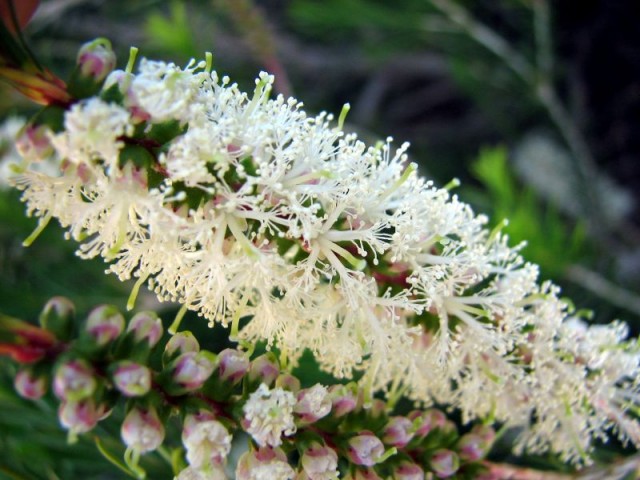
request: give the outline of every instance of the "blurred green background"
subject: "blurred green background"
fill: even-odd
[[[506,229],[514,244],[527,240],[522,255],[541,266],[542,277],[554,279],[577,306],[594,311],[593,321],[627,320],[636,335],[640,329],[640,59],[640,3],[631,1],[587,0],[581,2],[540,0],[168,0],[44,0],[24,33],[38,59],[64,79],[72,70],[79,45],[100,35],[111,39],[123,69],[131,45],[139,46],[141,55],[182,64],[211,50],[215,68],[249,90],[260,69],[276,74],[276,90],[303,100],[309,113],[338,112],[346,101],[352,105],[346,126],[371,143],[392,134],[397,142],[411,141],[411,159],[419,163],[422,173],[443,186],[456,176],[463,182],[456,194],[490,216],[492,225],[509,218]],[[27,250],[20,245],[36,224],[25,217],[16,193],[0,190],[0,311],[33,320],[44,302],[53,295],[69,295],[82,313],[95,303],[113,303],[123,308],[130,288],[104,273],[104,263],[79,261],[58,227],[52,226]],[[120,478],[117,474],[99,475],[110,469],[87,438],[80,449],[70,449],[46,402],[27,409],[16,399],[8,379],[9,363],[0,359],[0,448],[5,452],[0,459],[0,478]],[[36,109],[11,90],[0,85],[0,118],[33,113]],[[138,300],[145,306],[158,307],[150,294]],[[507,459],[536,465],[540,459]],[[497,459],[506,459],[506,452],[496,452]],[[552,461],[546,467],[563,469]],[[197,328],[193,318],[186,328]]]

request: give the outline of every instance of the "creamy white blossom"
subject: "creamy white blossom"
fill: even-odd
[[[207,62],[191,63],[184,69],[164,62],[142,61],[137,73],[115,72],[107,84],[120,86],[123,99],[118,102],[96,98],[77,103],[65,114],[64,131],[51,136],[61,173],[54,175],[27,170],[15,180],[30,214],[57,219],[81,245],[78,253],[84,257],[103,256],[119,279],[135,278],[148,284],[161,300],[177,301],[213,322],[230,325],[233,338],[275,344],[294,362],[309,348],[324,369],[338,377],[349,377],[359,371],[370,395],[374,390],[400,389],[419,403],[439,402],[461,410],[465,421],[486,416],[520,430],[518,448],[540,451],[550,447],[572,461],[584,462],[593,438],[605,438],[611,432],[640,445],[640,425],[628,412],[639,405],[638,346],[625,342],[625,328],[579,326],[553,284],[538,284],[538,267],[526,263],[499,228],[489,232],[486,219],[449,192],[418,176],[416,165],[408,163],[406,144],[394,149],[391,138],[369,148],[353,134],[345,134],[332,115],[307,116],[296,99],[268,98],[274,77],[262,72],[251,96],[208,68]],[[294,431],[290,392],[264,389],[244,407],[255,440],[262,445],[278,445],[282,435]],[[277,404],[276,422],[265,420],[265,404]],[[241,330],[238,320],[251,317]]]
[[[243,407],[245,429],[260,446],[267,446],[276,447],[282,444],[282,436],[293,435],[296,431],[296,427],[294,422],[293,411],[296,401],[295,396],[290,392],[279,388],[269,389],[265,384],[261,384],[257,390],[251,394]]]

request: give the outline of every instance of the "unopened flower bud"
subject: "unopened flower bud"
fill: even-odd
[[[384,446],[380,439],[370,432],[364,431],[359,435],[352,437],[348,442],[349,446],[347,450],[347,456],[350,461],[356,465],[371,466],[375,465],[383,456],[385,452]]]
[[[77,434],[85,433],[93,429],[101,418],[103,411],[96,407],[94,400],[89,398],[81,401],[62,401],[58,410],[58,415],[61,425],[72,433]]]
[[[130,397],[142,396],[148,393],[151,387],[151,372],[148,367],[129,361],[121,361],[116,364],[112,376],[113,382],[118,390],[125,396]]]
[[[92,310],[88,315],[85,328],[90,337],[94,339],[95,343],[100,346],[104,346],[113,342],[121,335],[124,330],[125,325],[125,321],[123,316],[115,306],[109,305],[102,305]]]
[[[292,375],[287,373],[283,373],[278,376],[275,383],[276,387],[285,390],[296,393],[300,388],[300,382],[297,378]]]
[[[36,400],[42,397],[47,392],[47,378],[42,375],[37,375],[32,371],[28,369],[22,369],[15,375],[14,384],[16,390],[21,397],[31,400]]]
[[[483,459],[488,452],[491,445],[491,441],[488,441],[479,434],[471,432],[460,437],[456,446],[456,449],[461,460],[468,462],[476,462],[479,460]]]
[[[248,372],[250,364],[247,355],[244,353],[234,349],[225,349],[218,354],[218,373],[221,380],[227,382],[234,384],[238,383],[244,376]]]
[[[126,416],[121,427],[121,436],[125,444],[131,449],[140,453],[146,453],[157,449],[164,441],[165,433],[164,427],[158,416],[156,411],[152,406],[145,409],[138,407],[133,407]]]
[[[59,399],[76,402],[92,395],[96,389],[97,383],[92,367],[86,361],[79,359],[75,359],[66,362],[57,367],[54,377],[53,386],[54,392]]]
[[[189,415],[185,421],[185,427],[182,434],[182,442],[186,450],[186,456],[189,463],[192,467],[202,468],[212,464],[222,464],[231,450],[231,445],[232,437],[223,424],[214,419],[203,420],[201,416]]]
[[[163,364],[167,365],[173,360],[182,354],[190,352],[199,352],[200,348],[198,341],[190,331],[180,331],[171,336],[167,342],[163,354]]]
[[[407,461],[403,461],[393,469],[393,480],[425,480],[425,474],[422,468],[418,465],[412,462]]]
[[[157,344],[164,332],[162,322],[155,312],[146,311],[137,313],[129,322],[127,329],[128,332],[133,332],[135,341],[138,343],[147,342],[148,346],[151,348]]]
[[[16,148],[22,158],[28,161],[39,161],[45,159],[53,154],[53,148],[49,139],[50,129],[47,125],[41,125],[27,124],[16,139]]]
[[[317,384],[310,388],[300,390],[297,394],[297,402],[294,408],[294,412],[298,414],[299,418],[303,423],[308,424],[312,423],[324,417],[330,413],[332,407],[332,403],[326,387]]]
[[[295,472],[289,463],[285,454],[280,448],[263,447],[258,450],[245,452],[238,461],[235,478],[239,480],[275,479],[282,480],[293,480],[295,477]]]
[[[436,409],[430,409],[425,411],[415,410],[409,413],[408,417],[413,423],[415,430],[415,436],[419,438],[424,437],[429,434],[433,430],[442,428],[446,423],[447,419],[444,413]]]
[[[258,381],[268,386],[271,386],[280,373],[280,370],[278,362],[274,354],[269,352],[258,357],[251,362],[250,368],[248,376],[251,382]]]
[[[204,351],[198,352],[188,352],[181,355],[175,360],[172,372],[172,381],[186,391],[192,391],[200,388],[212,374],[215,368],[215,360],[210,352]]]
[[[39,323],[45,329],[53,333],[58,339],[67,340],[71,337],[74,325],[73,319],[75,314],[75,307],[71,301],[64,297],[53,297],[45,305],[39,317]]]
[[[389,421],[385,427],[383,432],[382,441],[386,444],[399,448],[403,448],[410,442],[414,435],[414,426],[412,421],[406,417],[400,416],[396,416],[389,419]]]
[[[457,472],[459,468],[459,457],[455,452],[445,449],[441,449],[434,452],[431,457],[429,463],[431,470],[435,473],[438,478],[448,478]]]
[[[328,480],[338,478],[338,473],[337,469],[338,463],[338,457],[336,452],[331,448],[325,445],[314,442],[303,452],[301,459],[301,464],[304,471],[310,480]]]
[[[329,388],[329,392],[332,403],[332,414],[336,417],[341,417],[355,410],[358,404],[357,399],[357,395],[353,384],[347,385],[333,385]]]
[[[81,75],[92,79],[96,82],[100,82],[106,78],[113,70],[116,64],[116,57],[111,47],[111,43],[106,38],[100,38],[84,44],[80,49],[78,53],[77,60]]]

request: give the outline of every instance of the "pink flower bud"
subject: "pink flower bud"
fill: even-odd
[[[423,469],[418,465],[414,463],[408,461],[404,461],[394,468],[393,473],[393,480],[425,480],[425,475]]]
[[[287,373],[283,373],[276,378],[276,387],[292,392],[297,392],[300,388],[300,381],[295,377]]]
[[[36,376],[31,370],[23,369],[16,374],[14,381],[14,385],[16,390],[20,396],[26,399],[35,400],[39,399],[47,392],[47,378],[44,376]]]
[[[385,452],[384,446],[378,437],[377,437],[372,433],[364,430],[361,434],[353,437],[348,442],[349,446],[347,450],[347,456],[350,461],[356,465],[371,466],[375,465]]]
[[[71,301],[64,297],[54,297],[47,302],[39,316],[39,322],[42,327],[52,333],[60,339],[67,339],[71,336],[74,326],[73,318],[75,314],[75,307]]]
[[[215,360],[210,352],[204,351],[197,352],[190,352],[185,353],[179,356],[175,361],[172,373],[172,378],[175,383],[179,385],[187,391],[192,391],[200,388],[212,374],[215,368]]]
[[[252,381],[259,381],[270,387],[281,372],[277,360],[273,354],[269,352],[258,357],[251,362],[249,373],[249,379]]]
[[[487,454],[491,447],[495,437],[495,432],[492,428],[479,425],[474,427],[471,432],[464,435],[458,440],[457,449],[458,454],[461,460],[469,462],[474,462],[483,459]]]
[[[85,328],[87,332],[95,341],[98,345],[103,346],[112,343],[121,335],[124,330],[125,322],[124,318],[115,306],[109,305],[102,305],[92,310],[88,316]]]
[[[234,384],[238,383],[244,376],[248,372],[250,363],[246,354],[234,349],[225,349],[218,354],[218,373],[221,380],[227,382]]]
[[[149,347],[155,346],[163,335],[163,329],[162,322],[154,312],[139,312],[130,321],[127,330],[129,332],[133,332],[135,341],[140,343],[144,341],[148,342]]]
[[[297,395],[297,402],[294,408],[294,412],[298,415],[302,423],[309,424],[314,422],[324,417],[330,413],[332,406],[331,399],[326,388],[319,383],[310,388],[300,390]]]
[[[442,428],[446,424],[447,418],[441,411],[434,409],[423,411],[416,410],[409,413],[408,417],[413,423],[415,429],[415,436],[419,438],[425,437],[427,435],[434,429]]]
[[[60,405],[58,411],[58,416],[62,426],[74,434],[78,434],[85,433],[93,429],[101,418],[103,413],[101,409],[97,408],[93,399],[86,399],[78,402],[64,400]]]
[[[53,148],[49,139],[50,129],[45,125],[39,125],[27,124],[16,139],[16,149],[25,160],[32,161],[37,161],[45,159],[53,154]]]
[[[142,396],[148,393],[151,387],[151,372],[148,367],[129,361],[122,361],[118,363],[113,371],[112,379],[117,389],[125,396],[130,397]]]
[[[338,457],[336,452],[328,446],[313,442],[303,453],[301,459],[301,464],[304,471],[310,480],[326,480],[338,478],[338,473],[337,469],[338,463]]]
[[[295,472],[289,463],[285,454],[280,448],[263,447],[258,450],[245,452],[238,461],[235,478],[239,480],[275,479],[282,480],[293,480],[295,477]]]
[[[231,444],[232,438],[223,424],[214,419],[204,420],[201,415],[189,415],[185,421],[185,427],[182,434],[182,442],[187,452],[186,454],[189,465],[198,468],[203,468],[212,464],[221,464],[225,460],[231,449]]]
[[[405,417],[400,416],[390,417],[389,421],[385,427],[383,433],[382,441],[386,444],[399,448],[403,448],[410,442],[414,435],[414,426],[412,421]]]
[[[173,335],[166,344],[163,356],[166,362],[167,361],[181,354],[189,352],[198,352],[200,349],[198,342],[191,332],[187,331],[180,331]]]
[[[111,47],[111,43],[107,39],[99,38],[83,45],[78,52],[77,61],[82,76],[91,78],[97,82],[104,80],[111,71],[115,68],[116,62],[116,57]]]
[[[352,384],[348,385],[332,385],[329,389],[329,394],[332,401],[332,412],[334,417],[341,417],[355,410],[358,404],[357,400],[357,396]]]
[[[140,453],[144,453],[152,451],[158,448],[164,440],[165,434],[165,429],[157,414],[156,410],[152,407],[145,409],[135,407],[126,415],[121,428],[121,436],[125,444],[130,448]]]
[[[446,478],[451,476],[457,472],[459,468],[459,459],[456,453],[450,450],[444,449],[440,449],[433,453],[429,462],[429,466],[438,478]]]
[[[54,376],[53,387],[54,392],[59,399],[77,402],[92,395],[96,389],[97,384],[92,367],[86,361],[79,359],[68,361],[62,364],[57,368]]]

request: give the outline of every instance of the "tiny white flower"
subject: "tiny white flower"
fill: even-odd
[[[276,447],[282,444],[282,435],[286,436],[294,434],[296,430],[293,414],[293,409],[296,403],[295,396],[290,392],[279,388],[269,389],[265,384],[261,384],[256,391],[252,393],[243,408],[246,430],[260,446],[267,446]]]

